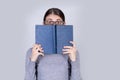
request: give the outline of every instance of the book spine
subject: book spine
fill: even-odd
[[[55,24],[55,52],[57,55],[57,26]]]

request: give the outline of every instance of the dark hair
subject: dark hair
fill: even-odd
[[[47,16],[51,14],[54,14],[58,16],[65,22],[65,18],[64,14],[60,9],[56,8],[51,8],[47,10],[44,16],[43,22],[44,21],[45,21]]]

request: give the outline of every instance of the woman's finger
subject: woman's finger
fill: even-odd
[[[42,51],[43,50],[42,46],[41,48],[38,48],[38,50]]]
[[[45,50],[39,50],[36,52],[41,53],[45,52],[43,51]]]
[[[41,47],[41,44],[38,44],[39,47]]]
[[[70,53],[70,49],[63,49],[62,52],[63,50],[63,54],[67,54]]]
[[[41,47],[41,44],[34,44],[33,47]]]
[[[70,49],[74,47],[70,46],[64,46],[65,50],[66,48]]]
[[[64,52],[62,53],[64,54],[70,54],[70,52],[66,52],[68,51]]]
[[[70,49],[62,49],[62,51],[70,51]]]
[[[72,47],[76,47],[75,42],[74,41],[70,41],[70,43],[74,46]]]
[[[44,53],[41,53],[40,51],[39,55],[44,56]]]

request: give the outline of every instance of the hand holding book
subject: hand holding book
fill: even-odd
[[[69,42],[74,46],[64,46],[64,49],[62,50],[63,52],[63,54],[68,54],[71,61],[76,61],[76,54],[77,48],[76,50],[75,42],[71,41]]]
[[[32,50],[32,54],[30,58],[32,62],[36,62],[37,59],[39,55],[44,56],[43,52],[44,52],[40,44],[34,44]]]

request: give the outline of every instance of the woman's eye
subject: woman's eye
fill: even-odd
[[[49,21],[50,24],[54,24],[54,21]]]
[[[56,20],[55,24],[59,24],[61,22],[57,21]]]

